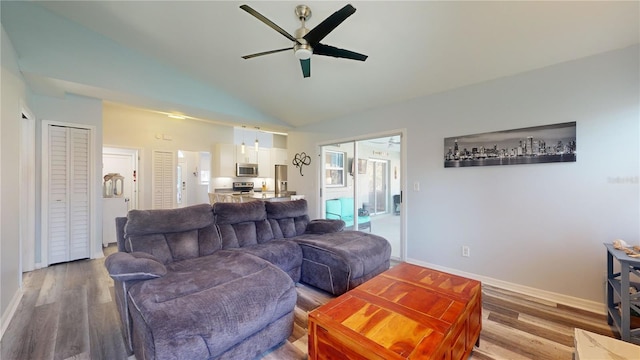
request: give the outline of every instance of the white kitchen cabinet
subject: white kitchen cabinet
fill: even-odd
[[[242,150],[242,145],[235,145],[235,154],[236,162],[241,163],[258,163],[257,153],[253,145],[254,144],[250,144],[245,146],[245,151],[243,155]]]
[[[236,173],[235,169],[236,159],[236,146],[232,144],[217,143],[214,148],[211,167],[212,177],[235,177]]]
[[[270,149],[266,148],[260,148],[258,152],[258,161],[259,177],[264,178],[269,177],[273,177],[273,173],[274,171],[273,166],[271,160],[271,153]]]
[[[289,163],[288,158],[288,154],[287,149],[275,148],[271,148],[271,154],[272,164],[275,165],[288,165]]]
[[[268,177],[272,178],[275,176],[274,171],[274,165],[288,165],[289,163],[288,158],[288,154],[287,149],[277,148],[271,148],[270,151],[271,159],[271,163],[269,167],[269,173]]]
[[[236,145],[236,161],[240,163],[247,163],[258,164],[259,177],[273,177],[272,173],[273,171],[268,170],[272,167],[271,162],[271,153],[270,149],[266,148],[259,148],[257,152],[252,144],[250,145],[252,146],[246,145],[244,155],[241,149],[241,145]]]

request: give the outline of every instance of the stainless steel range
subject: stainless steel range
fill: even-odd
[[[254,182],[233,182],[232,185],[232,190],[235,192],[239,192],[240,194],[244,193],[248,193],[254,190]]]

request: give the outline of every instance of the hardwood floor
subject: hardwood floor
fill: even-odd
[[[103,258],[56,265],[24,274],[24,294],[19,306],[0,343],[0,358],[4,360],[93,359],[127,359],[121,328],[114,300],[113,282],[105,270]],[[469,359],[551,359],[572,359],[573,345],[573,329],[577,327],[608,336],[615,336],[603,315],[595,314],[484,285],[483,290],[483,317],[480,347],[475,349]],[[307,313],[331,299],[328,294],[299,283],[294,330],[286,343],[263,355],[262,360],[290,360],[307,359]],[[104,251],[109,254],[115,251],[115,247],[111,246]]]

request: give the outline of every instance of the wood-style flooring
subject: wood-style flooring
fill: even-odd
[[[51,266],[24,274],[23,297],[0,343],[0,360],[127,359],[121,327],[114,299],[113,282],[106,272],[103,259],[85,260]],[[475,349],[469,359],[520,359],[553,360],[572,359],[573,347],[573,329],[577,327],[608,336],[615,336],[603,315],[595,314],[484,285],[483,290],[483,317],[480,347]],[[287,342],[262,356],[262,360],[298,360],[307,358],[307,313],[328,301],[332,296],[313,288],[299,284],[294,329]],[[105,255],[116,251],[115,245],[105,249]]]

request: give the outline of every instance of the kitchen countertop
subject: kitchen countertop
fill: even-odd
[[[254,190],[254,192],[242,193],[242,194],[237,191],[234,191],[230,189],[215,189],[214,191],[217,193],[227,194],[243,198],[243,200],[253,200],[276,201],[286,201],[291,200],[291,195],[296,195],[296,191],[289,191],[285,193],[276,195],[274,191],[269,191],[263,192]]]

